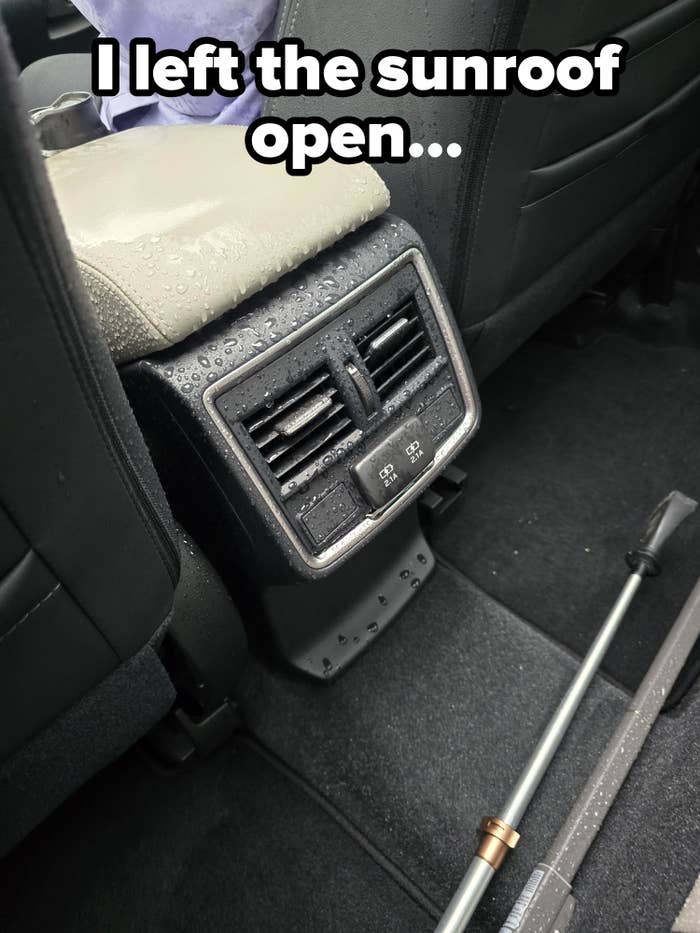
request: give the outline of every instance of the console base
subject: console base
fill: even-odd
[[[286,665],[313,679],[331,681],[374,642],[420,590],[434,569],[435,558],[423,535],[415,506],[410,508],[383,533],[329,577],[310,583],[266,588],[261,595],[263,615],[277,652]]]

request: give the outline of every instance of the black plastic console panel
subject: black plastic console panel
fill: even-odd
[[[194,507],[203,522],[199,535],[210,531],[257,574],[269,578],[272,563],[292,569],[292,576],[314,578],[339,565],[419,495],[479,427],[479,396],[449,308],[420,239],[407,223],[387,215],[348,237],[180,345],[127,368],[125,379],[171,496]]]

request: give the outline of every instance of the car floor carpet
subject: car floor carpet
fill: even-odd
[[[274,671],[252,659],[240,696],[254,738],[239,737],[211,758],[169,775],[158,774],[133,752],[89,783],[6,859],[0,877],[0,929],[15,933],[34,931],[188,933],[308,931],[312,933],[430,933],[472,855],[481,818],[499,807],[576,668],[572,654],[497,603],[450,566],[442,564],[401,618],[336,682],[320,685]],[[572,933],[601,933],[632,928],[665,933],[697,876],[697,839],[700,823],[695,785],[700,759],[698,690],[691,710],[690,699],[659,723],[575,885],[579,901]],[[523,839],[491,886],[470,930],[497,930],[535,863],[543,856],[624,708],[626,693],[598,677],[521,827]]]
[[[697,441],[700,424],[700,349],[661,348],[610,334],[584,349],[571,349],[537,340],[530,341],[483,385],[483,427],[459,460],[469,477],[463,499],[431,536],[434,547],[491,595],[580,655],[584,655],[625,579],[624,554],[634,545],[656,503],[675,487],[696,498],[700,498],[700,470]],[[604,671],[627,687],[636,688],[694,584],[700,565],[700,519],[697,515],[681,528],[668,547],[666,571],[647,586],[633,607],[604,663]]]
[[[244,933],[385,933],[429,933],[435,921],[395,870],[386,869],[306,791],[254,750],[238,740],[212,758],[168,777],[158,775],[133,753],[103,773],[52,816],[7,859],[0,874],[0,928],[6,933],[37,933],[42,930],[64,933],[218,933],[225,931]]]
[[[240,696],[247,725],[261,742],[316,787],[434,902],[444,909],[473,854],[482,817],[494,814],[513,784],[577,667],[570,653],[506,609],[456,571],[441,565],[407,610],[349,670],[329,686],[305,681],[251,662]],[[542,856],[580,790],[624,708],[627,695],[600,677],[587,697],[522,826],[523,840],[494,881],[476,919],[475,930],[497,930],[535,863]]]

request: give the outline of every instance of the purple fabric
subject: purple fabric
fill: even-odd
[[[245,73],[245,91],[239,97],[229,98],[215,93],[205,97],[182,96],[177,98],[153,97],[135,97],[128,91],[128,47],[132,38],[149,37],[154,39],[158,50],[170,48],[185,51],[194,40],[205,37],[234,41],[246,56],[258,40],[272,38],[278,0],[74,0],[74,4],[102,35],[118,39],[121,47],[121,89],[119,95],[103,99],[102,117],[109,130],[122,130],[147,124],[202,123],[248,124],[261,113],[262,99],[254,84],[249,69]]]

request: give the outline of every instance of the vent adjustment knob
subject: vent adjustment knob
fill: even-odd
[[[352,382],[359,396],[365,411],[368,416],[379,410],[378,402],[367,379],[353,362],[348,362],[345,366],[345,370]]]

